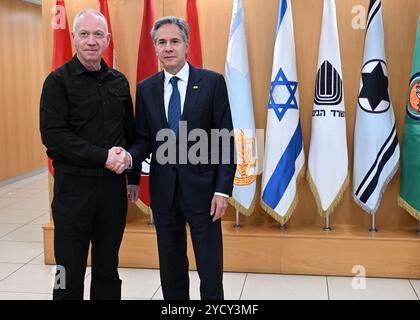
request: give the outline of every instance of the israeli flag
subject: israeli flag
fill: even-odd
[[[356,114],[356,120],[354,138],[354,163],[353,186],[353,196],[357,204],[369,213],[374,214],[377,210],[383,193],[387,185],[397,170],[399,163],[400,152],[396,129],[394,112],[388,89],[388,74],[385,54],[381,4],[381,0],[371,0],[368,14],[363,65],[361,76],[360,89]]]
[[[339,40],[336,19],[336,9],[334,0],[324,0],[322,25],[319,50],[314,103],[312,117],[311,139],[309,152],[307,177],[311,190],[314,195],[321,216],[329,216],[340,200],[349,182],[348,167],[348,157],[346,131],[346,120]]]
[[[292,11],[290,0],[280,0],[279,11],[275,39],[273,63],[267,117],[265,156],[262,183],[262,195],[261,204],[264,210],[282,224],[286,223],[290,217],[297,203],[297,180],[303,175],[304,167],[304,153],[301,128],[299,116],[299,96],[296,63]]]
[[[235,140],[237,156],[237,169],[235,175],[233,192],[229,202],[243,214],[250,215],[254,209],[255,203],[256,180],[257,172],[257,149],[250,78],[248,59],[243,5],[241,0],[234,0],[232,17],[225,70],[228,94],[235,134]]]

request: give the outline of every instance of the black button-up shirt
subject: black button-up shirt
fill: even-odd
[[[43,143],[47,148],[47,154],[55,163],[59,163],[88,168],[104,168],[108,155],[108,150],[114,146],[120,146],[126,149],[133,142],[135,130],[133,108],[128,81],[123,74],[111,68],[110,69],[102,59],[100,71],[89,71],[83,66],[75,55],[71,61],[49,74],[44,83],[40,105],[40,130]]]

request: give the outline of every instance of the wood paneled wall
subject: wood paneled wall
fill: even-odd
[[[5,179],[46,166],[46,157],[41,142],[39,131],[39,98],[44,74],[43,69],[42,15],[41,7],[16,0],[1,0],[0,5],[0,69],[1,73],[0,82],[0,137],[1,155],[0,180]]]
[[[401,142],[405,109],[406,92],[411,68],[412,54],[418,17],[420,13],[420,0],[382,0],[386,50],[389,72],[391,98],[393,103],[397,121],[398,135]],[[255,117],[257,128],[265,128],[268,96],[273,54],[274,38],[279,0],[244,0],[244,5]],[[292,0],[300,91],[301,118],[306,158],[308,154],[310,138],[311,118],[322,13],[322,0]],[[362,5],[367,11],[370,0],[336,0],[347,117],[347,132],[350,174],[352,174],[353,138],[356,104],[359,86],[364,44],[365,29],[353,29],[352,22],[355,15],[352,11],[353,7]],[[137,60],[137,53],[143,8],[143,1],[133,0],[108,0],[119,68],[128,78],[134,95]],[[223,73],[226,55],[232,7],[232,0],[197,0],[199,15],[204,67]],[[413,218],[397,206],[400,173],[399,170],[385,192],[377,217],[377,228],[396,229],[418,223]],[[318,215],[316,205],[305,179],[301,181],[298,192],[300,201],[290,221],[290,226],[304,225],[323,226],[323,219]],[[349,187],[346,191],[341,202],[331,217],[331,224],[356,225],[367,229],[370,225],[370,216],[365,213],[355,204]],[[54,0],[43,0],[44,59],[47,73],[51,59],[52,44],[51,11]],[[155,0],[156,17],[167,15],[185,16],[185,8],[186,0]],[[75,13],[85,7],[98,8],[97,0],[73,0],[66,3],[71,28]],[[257,205],[254,213],[249,217],[241,217],[242,223],[255,224],[274,221]],[[234,220],[234,210],[230,208],[226,219]]]

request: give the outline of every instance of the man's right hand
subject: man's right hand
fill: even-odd
[[[112,148],[108,150],[108,157],[105,165],[108,169],[120,174],[126,170],[130,165],[130,158],[128,154],[124,148],[120,147],[112,147]]]

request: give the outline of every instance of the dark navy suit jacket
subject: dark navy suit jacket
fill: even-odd
[[[181,165],[178,160],[175,164],[160,164],[156,158],[156,151],[166,141],[157,141],[156,136],[159,130],[168,128],[164,105],[164,72],[162,71],[144,80],[137,85],[136,102],[136,140],[129,150],[133,160],[133,168],[138,168],[145,159],[152,153],[150,168],[150,191],[151,207],[153,211],[166,212],[171,208],[177,184],[181,187],[182,192],[188,205],[195,210],[204,211],[209,211],[212,198],[215,192],[231,195],[236,167],[234,160],[234,143],[233,134],[230,139],[228,147],[223,149],[221,142],[217,153],[215,147],[211,148],[211,129],[226,129],[232,133],[233,128],[231,114],[225,81],[222,75],[212,71],[196,68],[190,65],[189,78],[181,121],[186,121],[188,134],[194,129],[202,129],[207,133],[208,141],[208,160],[198,164],[193,164],[189,161]],[[230,162],[214,164],[215,154],[219,153],[219,163],[222,159],[222,151],[229,154]],[[184,145],[184,155],[197,142],[191,141]],[[178,147],[182,139],[177,139],[177,157],[179,151]]]

